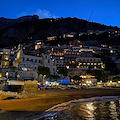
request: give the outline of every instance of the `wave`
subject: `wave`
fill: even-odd
[[[38,117],[32,120],[53,120],[59,115],[57,114],[61,114],[61,111],[63,111],[67,109],[72,107],[73,106],[77,103],[81,103],[79,104],[90,102],[101,103],[111,101],[120,100],[120,96],[102,96],[104,97],[99,97],[87,98],[75,100],[70,100],[72,101],[62,103],[54,106],[51,108],[47,110],[41,115]]]

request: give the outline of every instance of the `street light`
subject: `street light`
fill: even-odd
[[[109,82],[112,83],[112,81]]]

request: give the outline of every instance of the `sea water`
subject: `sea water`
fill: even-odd
[[[97,97],[84,99],[76,100],[71,101],[60,104],[53,107],[49,109],[45,112],[41,116],[34,119],[35,120],[120,120],[120,96],[108,96],[104,97]]]

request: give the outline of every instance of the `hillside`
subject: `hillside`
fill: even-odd
[[[88,21],[76,18],[69,18],[71,17],[66,18],[48,19],[50,18],[44,19],[39,19],[38,16],[34,15],[35,16],[27,16],[21,17],[17,19],[12,19],[0,18],[0,47],[3,47],[12,45],[17,44],[23,42],[28,42],[29,39],[35,40],[38,39],[44,39],[44,40],[49,36],[58,35],[59,33],[66,34],[72,32],[80,33],[81,32],[87,32],[88,28],[90,30],[96,31],[94,30],[99,30],[101,31],[107,29],[119,29],[116,27],[108,26],[97,23],[89,22]]]

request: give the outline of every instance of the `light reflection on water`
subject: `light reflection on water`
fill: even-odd
[[[86,111],[88,114],[88,118],[92,119],[90,120],[95,120],[95,111],[96,107],[94,106],[93,102],[89,102],[91,103],[87,103],[86,106],[87,107]]]
[[[120,120],[116,117],[118,116],[116,109],[116,105],[114,101],[110,101],[109,109],[110,113],[110,117],[114,120]]]
[[[113,100],[105,102],[106,101],[102,102],[104,101],[99,101],[95,100],[97,101],[89,102],[76,103],[72,104],[74,105],[70,104],[66,106],[61,106],[61,111],[57,114],[56,115],[55,112],[56,111],[52,111],[53,113],[49,112],[51,113],[51,116],[45,117],[41,119],[36,119],[39,120],[120,120],[120,100],[117,100],[113,101]],[[65,108],[67,109],[62,109],[62,107]],[[53,117],[52,114],[55,114],[55,115]]]
[[[116,101],[112,101],[100,103],[94,102],[89,102],[81,104],[77,104],[73,106],[73,107],[66,110],[60,114],[59,114],[57,118],[53,120],[120,120],[120,99],[118,102],[118,100]]]

